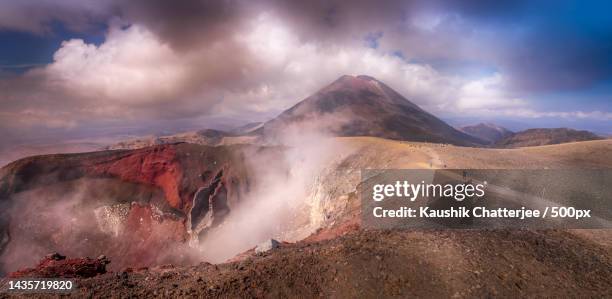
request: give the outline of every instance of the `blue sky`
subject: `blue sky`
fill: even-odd
[[[7,72],[14,72],[21,73],[31,68],[44,65],[53,62],[53,55],[60,47],[62,42],[74,38],[78,38],[83,39],[89,43],[101,44],[104,40],[104,33],[106,26],[101,26],[97,30],[86,32],[76,32],[68,30],[60,23],[56,23],[51,26],[51,31],[46,34],[38,34],[26,31],[8,30],[0,30],[0,69]]]

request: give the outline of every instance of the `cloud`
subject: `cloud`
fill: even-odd
[[[63,113],[56,113],[38,109],[28,109],[20,111],[19,115],[4,112],[0,112],[0,118],[11,122],[12,126],[25,127],[41,126],[45,128],[52,128],[50,129],[61,128],[68,129],[76,127],[77,123],[75,120],[71,119],[69,114]]]
[[[455,104],[456,111],[470,116],[479,116],[485,118],[497,116],[530,119],[546,118],[581,119],[585,119],[599,121],[608,121],[612,120],[612,113],[599,111],[558,111],[554,110],[540,111],[534,109],[533,104],[526,100],[515,96],[510,90],[511,85],[505,77],[498,73],[465,83],[459,90],[459,96]]]
[[[498,72],[493,75],[468,82],[461,87],[459,91],[459,97],[455,106],[462,111],[476,110],[481,109],[508,109],[523,108],[529,104],[523,99],[513,97],[508,92],[505,79]]]
[[[112,10],[111,1],[105,0],[36,0],[17,1],[5,0],[0,0],[0,30],[13,30],[36,33],[40,35],[53,33],[53,24],[61,23],[69,29],[75,31],[85,31],[91,29],[96,23],[100,22],[104,23],[111,14]]]
[[[512,115],[518,117],[565,117],[609,119],[607,112],[540,112],[526,99],[529,94],[517,87],[517,78],[539,81],[509,67],[516,61],[523,63],[520,55],[506,61],[513,49],[509,44],[520,44],[522,34],[512,33],[500,40],[493,26],[477,26],[497,8],[489,7],[477,12],[441,4],[431,5],[416,1],[391,1],[380,4],[369,1],[341,2],[318,1],[306,4],[295,2],[188,1],[170,5],[167,1],[84,2],[78,5],[68,1],[58,3],[57,13],[52,9],[38,17],[32,17],[29,26],[6,20],[4,27],[43,32],[52,20],[62,20],[74,15],[85,16],[83,21],[75,17],[74,28],[86,28],[90,22],[111,16],[105,40],[98,45],[75,39],[65,41],[54,54],[53,63],[21,74],[0,78],[0,86],[5,92],[0,95],[0,122],[4,130],[18,136],[27,130],[27,134],[45,129],[82,131],[94,127],[139,125],[144,126],[162,122],[167,126],[221,115],[246,121],[266,120],[344,74],[369,74],[388,84],[415,103],[434,113],[473,115]],[[491,63],[496,72],[469,76],[446,71],[436,61],[472,61]],[[26,6],[10,4],[5,6],[19,15],[26,16]],[[531,66],[533,70],[539,69],[535,57]],[[366,37],[375,38],[375,45],[366,42]],[[510,15],[522,9],[513,5]],[[51,4],[43,1],[38,7]],[[201,122],[202,128],[211,124]]]
[[[248,24],[250,29],[236,34],[222,43],[194,48],[188,53],[175,50],[142,25],[121,26],[118,21],[110,26],[104,42],[98,46],[76,39],[65,41],[55,53],[53,63],[43,68],[39,68],[14,81],[19,83],[17,88],[11,88],[14,102],[22,102],[21,112],[32,107],[21,101],[23,96],[34,102],[39,110],[42,106],[53,111],[54,107],[76,109],[74,116],[78,120],[94,118],[122,118],[144,116],[179,118],[192,117],[213,113],[243,115],[280,111],[346,73],[370,74],[396,85],[400,91],[424,105],[429,100],[443,101],[439,96],[446,94],[438,87],[450,83],[453,79],[444,77],[426,65],[407,63],[399,57],[359,45],[327,46],[302,41],[273,14],[261,14]],[[235,59],[227,59],[228,53],[241,54]]]
[[[164,98],[178,96],[185,87],[180,83],[188,80],[189,68],[184,59],[175,54],[168,46],[163,44],[150,32],[137,25],[133,25],[126,29],[122,29],[118,26],[111,26],[105,42],[99,46],[87,44],[82,39],[75,39],[63,42],[60,49],[54,54],[54,62],[44,69],[45,75],[56,84],[77,96],[84,98],[92,97],[102,100],[107,104],[122,103],[129,105],[154,102]]]
[[[588,119],[602,121],[612,121],[612,113],[608,112],[596,111],[591,111],[587,112],[583,111],[572,111],[568,112],[554,111],[538,111],[531,109],[526,108],[524,109],[510,109],[498,112],[499,115],[518,117],[527,118],[552,118],[577,119]]]
[[[175,49],[182,51],[189,51],[204,44],[209,45],[216,42],[222,41],[242,29],[241,23],[249,17],[250,12],[248,2],[233,0],[205,1],[177,1],[155,0],[138,0],[124,1],[116,0],[115,3],[122,18],[132,23],[140,24],[156,34],[159,38]]]
[[[0,29],[25,30],[41,34],[52,30],[54,24],[61,23],[74,30],[81,31],[93,25],[103,23],[113,17],[119,17],[131,24],[138,24],[158,37],[161,42],[182,53],[196,51],[206,45],[225,43],[236,34],[247,30],[251,20],[262,13],[274,13],[303,42],[332,45],[350,45],[370,34],[384,33],[377,41],[381,50],[401,53],[405,58],[433,62],[447,60],[460,61],[473,61],[489,65],[505,75],[514,89],[538,92],[542,91],[584,88],[612,76],[612,65],[607,55],[612,49],[612,27],[606,13],[610,7],[604,2],[577,5],[575,1],[542,2],[522,1],[422,1],[370,1],[366,0],[344,1],[279,1],[275,0],[253,1],[234,0],[206,1],[191,0],[175,2],[160,0],[140,0],[126,1],[112,0],[92,1],[58,0],[32,0],[28,1],[2,1],[0,13]]]
[[[17,126],[12,120],[33,110],[45,110],[49,116],[60,112],[75,122],[89,122],[97,120],[132,120],[156,118],[171,119],[191,118],[208,114],[221,98],[221,92],[242,88],[242,71],[252,67],[247,54],[241,54],[242,50],[233,39],[195,49],[189,53],[182,53],[170,47],[149,30],[141,25],[124,26],[119,20],[110,24],[104,43],[99,45],[89,44],[80,39],[66,40],[54,54],[53,62],[46,66],[32,69],[24,74],[0,80],[0,84],[7,92],[1,95],[4,114],[3,119],[8,125]],[[40,117],[38,126],[52,122],[46,117]],[[235,59],[227,59],[228,52],[239,56]],[[12,113],[14,117],[7,117]]]
[[[252,75],[257,76],[260,80],[253,89],[243,95],[237,93],[226,98],[229,103],[234,96],[247,105],[252,104],[263,110],[284,109],[344,74],[369,74],[391,84],[410,98],[422,104],[429,104],[428,100],[438,100],[445,93],[440,87],[446,83],[451,84],[452,78],[445,78],[427,65],[408,63],[401,58],[389,53],[382,53],[362,45],[330,46],[302,41],[274,15],[262,14],[255,19],[250,26],[252,30],[238,37],[258,66],[257,73]],[[242,101],[249,96],[251,101]]]

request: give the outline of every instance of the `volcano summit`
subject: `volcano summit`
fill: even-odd
[[[398,140],[440,143],[447,143],[466,146],[474,146],[483,142],[478,139],[457,130],[413,103],[385,84],[372,77],[363,75],[355,76],[345,75],[282,113],[276,118],[265,123],[263,127],[263,133],[267,136],[273,135],[287,127],[297,125],[303,127],[305,123],[309,125],[316,125],[325,129],[329,133],[336,136],[370,136]]]

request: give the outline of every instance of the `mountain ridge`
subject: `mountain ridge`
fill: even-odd
[[[458,129],[463,132],[470,135],[480,139],[488,143],[489,144],[493,144],[497,142],[514,134],[513,132],[505,128],[500,126],[493,123],[487,122],[489,123],[479,123],[474,125],[470,125],[459,127]]]
[[[478,146],[482,144],[481,140],[457,130],[438,118],[419,107],[385,84],[370,76],[363,75],[355,76],[345,75],[284,111],[275,118],[264,123],[262,131],[263,135],[267,137],[276,135],[286,128],[296,124],[314,126],[318,124],[319,128],[335,136],[371,136],[397,140],[444,143],[466,146]]]
[[[583,130],[578,130],[567,128],[533,128],[518,132],[508,137],[498,141],[495,145],[498,147],[510,148],[519,147],[545,145],[557,144],[580,141],[598,140],[605,139],[589,131]]]

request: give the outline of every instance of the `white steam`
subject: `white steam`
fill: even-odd
[[[274,137],[284,148],[279,156],[273,157],[277,161],[271,161],[269,156],[253,155],[249,162],[255,171],[256,186],[247,196],[247,200],[233,210],[221,225],[208,232],[201,241],[200,246],[204,259],[213,262],[221,262],[249,249],[270,238],[282,241],[296,241],[306,237],[316,230],[319,222],[312,219],[314,185],[326,168],[332,167],[349,154],[349,149],[345,147],[337,140],[322,132],[321,125],[300,123],[286,127]]]

